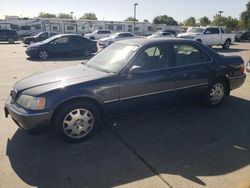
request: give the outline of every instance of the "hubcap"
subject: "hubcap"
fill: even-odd
[[[222,100],[224,96],[224,85],[221,83],[218,83],[214,84],[210,91],[210,102],[215,105],[220,103]]]
[[[72,138],[81,138],[85,136],[93,129],[94,123],[94,117],[92,113],[86,109],[77,109],[73,110],[69,113],[68,113],[64,119],[63,124],[63,130],[66,135]]]
[[[42,51],[39,53],[39,57],[42,59],[47,59],[48,57],[48,53],[46,51]]]
[[[231,42],[227,41],[225,46],[227,47],[225,48],[229,48],[230,47],[230,43]]]

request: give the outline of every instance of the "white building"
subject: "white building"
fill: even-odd
[[[94,30],[101,30],[103,29],[110,30],[115,33],[116,32],[133,32],[137,34],[144,35],[148,35],[160,30],[168,30],[177,31],[181,29],[177,26],[168,26],[164,24],[154,24],[142,22],[120,21],[111,21],[89,20],[75,20],[69,19],[47,18],[20,18],[16,16],[6,16],[6,20],[0,20],[0,28],[4,28],[17,30],[20,35],[27,33],[43,31],[49,31],[59,33],[74,33],[83,34],[91,32]]]

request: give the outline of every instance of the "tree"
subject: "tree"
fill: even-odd
[[[218,15],[217,15],[213,17],[212,24],[214,26],[224,26],[229,29],[232,30],[234,30],[238,28],[239,26],[239,20],[236,18],[232,18],[231,16],[225,17]]]
[[[80,17],[80,19],[89,20],[97,20],[97,18],[95,14],[96,13],[85,13],[84,15]]]
[[[188,19],[184,20],[183,24],[186,26],[196,26],[196,19],[193,17],[189,17]]]
[[[211,24],[211,25],[216,26],[226,26],[226,22],[227,18],[223,16],[221,16],[218,14],[216,14],[213,18]]]
[[[211,24],[211,22],[208,17],[205,16],[199,19],[199,25],[202,26],[207,26]]]
[[[135,22],[139,21],[133,17],[129,17],[124,20],[125,21],[137,21]]]
[[[59,13],[57,17],[61,19],[73,19],[71,14],[61,13]]]
[[[245,28],[248,29],[250,29],[250,0],[246,5],[247,10],[241,13],[240,18],[240,25]]]
[[[166,15],[160,15],[162,16],[157,16],[153,19],[153,23],[156,24],[162,24],[171,25],[175,26],[178,25],[178,22],[173,18]]]
[[[56,15],[54,14],[42,12],[40,12],[38,16],[40,18],[56,18]]]
[[[143,22],[147,23],[151,23],[146,19],[144,19]]]

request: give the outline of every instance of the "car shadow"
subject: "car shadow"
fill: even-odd
[[[32,59],[34,58],[27,57],[27,60],[33,62],[48,62],[63,61],[84,61],[88,60],[94,56],[94,54],[91,55],[87,57],[79,56],[75,57],[69,56],[57,57],[59,56],[55,57],[52,57],[46,60],[36,59]]]
[[[16,42],[12,44],[10,44],[7,42],[0,42],[0,45],[18,45],[22,43],[20,42]]]
[[[217,48],[213,48],[216,52],[229,53],[239,52],[246,51],[250,51],[250,49],[246,49],[232,48],[227,49]]]
[[[125,116],[115,119],[109,121],[108,126],[103,132],[98,134],[93,138],[84,142],[76,144],[69,144],[64,142],[57,138],[52,134],[45,134],[33,136],[28,135],[22,131],[18,130],[8,142],[7,147],[7,154],[11,165],[16,174],[27,184],[40,187],[111,187],[133,182],[147,178],[152,177],[156,174],[162,174],[161,177],[166,178],[169,182],[167,175],[178,175],[200,185],[207,185],[200,177],[207,176],[211,176],[222,175],[236,171],[250,164],[250,139],[249,135],[250,129],[250,118],[249,113],[250,105],[250,101],[235,97],[229,97],[221,107],[212,109],[203,107],[197,104],[189,103],[172,107]]]

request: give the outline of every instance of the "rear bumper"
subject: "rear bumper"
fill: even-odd
[[[20,128],[28,130],[41,128],[46,126],[50,124],[50,118],[51,116],[49,111],[45,111],[40,112],[36,111],[29,111],[15,104],[10,102],[10,100],[8,100],[5,104],[4,110],[5,112],[5,116],[7,117],[10,115],[14,121]]]
[[[230,90],[233,90],[238,88],[242,86],[245,81],[246,77],[246,74],[241,74],[243,75],[231,77],[227,78],[229,79],[230,86]]]

